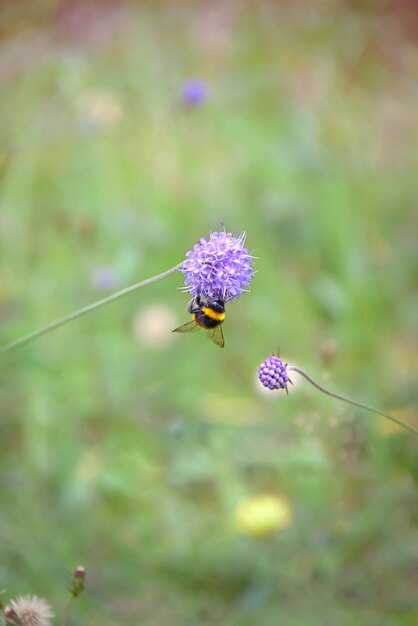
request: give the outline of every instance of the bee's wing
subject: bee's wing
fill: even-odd
[[[211,332],[210,330],[209,336],[212,341],[221,348],[224,348],[225,343],[221,325],[217,325]]]
[[[172,332],[182,332],[180,333],[192,332],[196,331],[199,327],[196,325],[195,321],[191,321],[173,330]]]

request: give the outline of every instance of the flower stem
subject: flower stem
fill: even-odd
[[[361,402],[356,401],[330,391],[326,389],[312,379],[307,373],[295,366],[288,366],[287,371],[294,371],[298,373],[306,379],[311,384],[321,392],[327,395],[357,407],[384,417],[415,434],[418,435],[418,429],[400,419],[380,410]]]
[[[174,273],[182,267],[183,262],[158,275],[149,278],[125,288],[109,296],[77,310],[60,319],[45,326],[5,345],[0,348],[0,353],[7,352],[20,347],[30,342],[75,319],[109,303],[147,285],[154,283],[167,277]]]
[[[62,626],[67,626],[68,622],[68,619],[71,606],[74,600],[74,597],[71,593],[68,598],[67,602],[65,606],[62,621]]]

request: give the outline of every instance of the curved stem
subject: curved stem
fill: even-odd
[[[142,287],[156,282],[165,278],[179,270],[183,266],[183,262],[156,276],[154,276],[132,285],[91,304],[81,308],[56,321],[51,323],[40,329],[32,332],[24,336],[5,345],[0,348],[0,354],[22,346],[75,319],[128,294]]]
[[[415,434],[418,435],[418,430],[402,420],[380,410],[361,402],[356,401],[330,391],[326,389],[312,379],[307,373],[295,366],[288,366],[287,369],[298,373],[317,389],[327,395],[357,407],[384,417]]]

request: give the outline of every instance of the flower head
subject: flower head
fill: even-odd
[[[185,103],[189,105],[194,106],[201,104],[205,100],[207,96],[207,87],[203,81],[197,79],[193,79],[185,83],[182,90],[182,98]]]
[[[10,607],[17,616],[20,626],[50,626],[53,615],[50,605],[43,599],[36,596],[19,596],[10,602]]]
[[[243,534],[256,537],[262,537],[278,531],[283,530],[290,526],[292,522],[292,510],[290,504],[287,499],[282,496],[267,494],[260,495],[246,498],[240,501],[235,511],[235,521],[238,531]]]
[[[291,382],[287,373],[287,367],[278,356],[270,356],[263,362],[258,371],[258,376],[261,383],[267,388],[271,390],[278,389],[287,389],[287,383]]]
[[[226,302],[239,297],[244,292],[249,290],[249,281],[253,277],[252,258],[244,246],[245,240],[245,232],[238,237],[224,231],[212,233],[209,239],[202,237],[192,250],[185,254],[187,258],[180,270],[185,274],[185,289],[195,297],[200,297],[206,299],[219,299]]]

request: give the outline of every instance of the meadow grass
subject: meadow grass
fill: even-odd
[[[407,38],[394,50],[402,23],[387,13],[300,4],[304,10],[267,2],[244,5],[144,3],[84,16],[76,29],[70,9],[58,18],[47,2],[15,33],[9,21],[0,56],[14,63],[0,63],[0,260],[0,312],[2,345],[108,294],[93,281],[98,268],[111,268],[116,290],[178,264],[198,238],[218,228],[221,219],[231,232],[247,231],[247,246],[258,258],[251,293],[228,305],[223,353],[202,336],[173,336],[171,329],[188,320],[180,273],[135,293],[1,358],[0,481],[3,505],[0,520],[0,589],[46,596],[58,611],[65,601],[66,576],[81,562],[87,569],[87,592],[74,607],[74,624],[198,624],[318,626],[322,624],[412,626],[418,618],[416,590],[416,440],[381,419],[332,402],[300,382],[288,395],[261,393],[255,382],[258,365],[279,346],[283,359],[304,368],[326,386],[392,412],[417,426],[418,227],[415,142],[417,98],[411,79],[416,65]],[[235,511],[244,498],[267,493],[290,502],[293,522],[285,529],[261,537],[237,533]],[[194,108],[180,100],[183,84],[196,77],[208,84],[207,99]]]

